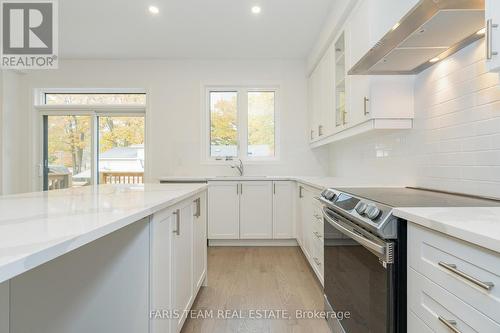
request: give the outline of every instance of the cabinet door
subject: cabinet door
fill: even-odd
[[[498,72],[500,71],[500,1],[496,0],[486,0],[486,7],[485,16],[487,29],[487,33],[491,39],[491,50],[487,44],[486,64],[489,71]]]
[[[346,28],[349,32],[347,36],[347,44],[349,49],[348,64],[348,69],[355,65],[370,49],[372,47],[370,33],[370,0],[360,0],[351,13],[348,19]]]
[[[290,239],[294,238],[293,204],[293,186],[291,182],[287,181],[274,181],[273,186],[273,237],[275,239]]]
[[[304,189],[302,185],[297,185],[296,192],[297,201],[295,225],[296,235],[297,241],[302,248],[303,245],[303,219],[302,221],[304,206],[304,200],[303,193]]]
[[[153,216],[151,224],[151,291],[150,295],[151,299],[151,310],[155,311],[159,311],[167,309],[172,309],[172,259],[172,253],[171,251],[173,234],[172,229],[175,223],[175,217],[171,209],[159,212]],[[166,333],[170,332],[171,321],[166,319],[155,319],[151,321],[152,333]]]
[[[193,228],[193,281],[194,293],[201,287],[206,276],[207,262],[207,240],[206,227],[207,223],[206,208],[206,195],[204,193],[194,200],[193,205],[193,213],[194,217]]]
[[[349,116],[347,126],[348,127],[356,125],[370,118],[371,118],[371,101],[372,103],[370,87],[371,88],[370,82],[371,80],[370,76],[356,75],[352,75],[347,78],[348,94],[348,102]]]
[[[209,239],[239,239],[239,186],[237,182],[210,182],[208,191],[209,195],[208,199],[209,207],[208,232]]]
[[[273,200],[272,195],[272,182],[266,181],[250,181],[246,182],[242,182],[240,190],[240,239],[272,239],[273,234],[272,225],[272,204]]]
[[[313,197],[313,193],[306,188],[302,188],[302,197],[301,218],[302,235],[303,241],[302,248],[307,258],[311,258],[312,250],[312,228],[313,208],[312,203]]]
[[[193,297],[193,208],[192,202],[188,201],[181,204],[175,212],[175,222],[172,229],[173,236],[172,247],[172,255],[171,259],[173,263],[172,267],[173,299],[173,309],[181,314],[179,318],[172,321],[173,325],[172,332],[180,332],[183,324],[186,318],[187,310],[189,310]]]

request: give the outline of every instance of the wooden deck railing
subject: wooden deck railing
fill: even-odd
[[[144,172],[100,172],[100,184],[142,184],[144,181]]]

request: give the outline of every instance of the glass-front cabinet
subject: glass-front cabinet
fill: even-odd
[[[345,37],[343,32],[336,41],[335,44],[335,112],[335,125],[337,128],[343,126],[347,123],[346,94],[346,79],[345,42]]]

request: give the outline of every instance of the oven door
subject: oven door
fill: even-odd
[[[344,319],[339,320],[333,319],[328,321],[334,332],[359,333],[391,333],[396,332],[395,323],[395,296],[394,243],[384,241],[369,233],[334,211],[325,207],[323,211],[324,217],[324,240],[325,298],[327,307],[331,307],[336,312],[343,312]],[[337,318],[341,318],[337,313]]]

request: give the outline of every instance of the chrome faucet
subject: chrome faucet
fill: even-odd
[[[239,164],[230,164],[230,167],[233,169],[237,169],[241,177],[244,173],[244,167],[243,163],[241,159],[238,159]],[[226,158],[226,161],[231,161],[234,159],[230,158]]]

